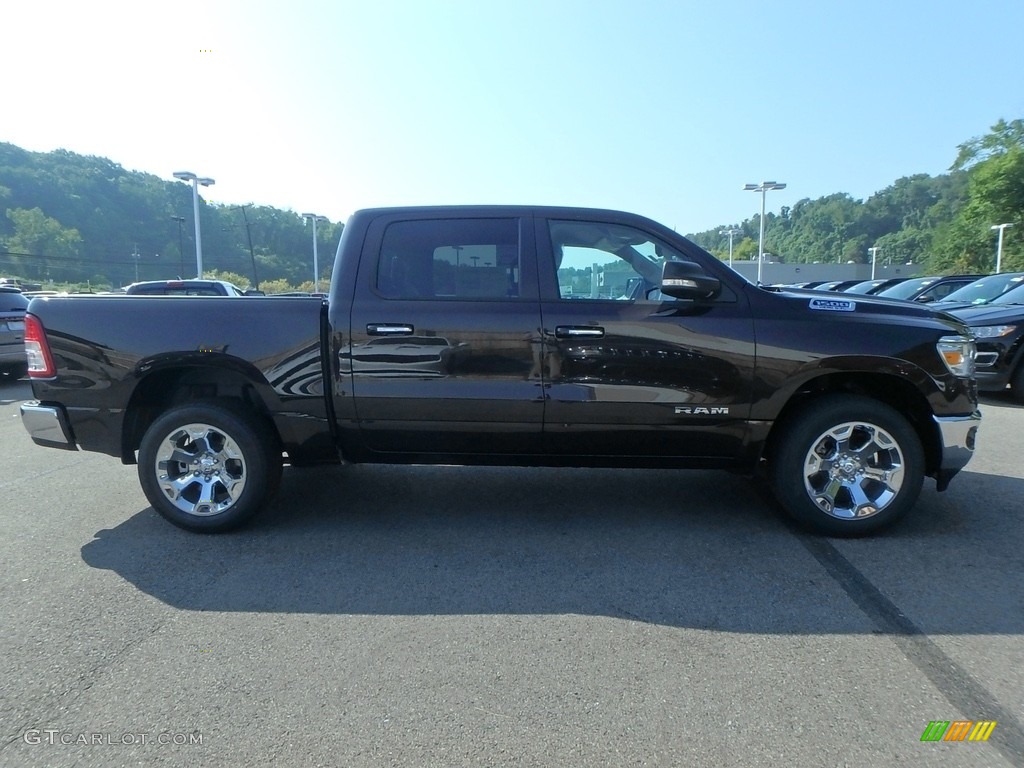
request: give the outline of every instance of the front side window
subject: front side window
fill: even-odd
[[[555,260],[560,297],[564,299],[615,300],[637,301],[648,298],[660,285],[663,264],[667,260],[683,260],[682,255],[677,250],[644,232],[629,226],[596,222],[550,221],[549,228]]]
[[[377,290],[386,297],[400,299],[442,298],[470,300],[516,298],[520,297],[520,252],[518,219],[458,219],[454,220],[424,220],[397,222],[390,225],[385,230],[377,273]]]

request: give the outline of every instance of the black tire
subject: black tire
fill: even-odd
[[[911,509],[919,497],[924,475],[924,453],[918,435],[905,417],[891,407],[866,397],[851,395],[831,395],[812,402],[782,426],[771,456],[770,477],[775,496],[790,516],[814,532],[832,536],[859,536],[874,532],[892,524]]]
[[[256,415],[224,402],[208,402],[177,407],[158,418],[147,430],[140,444],[138,470],[141,486],[149,502],[158,513],[174,525],[194,532],[215,533],[238,527],[258,512],[279,486],[282,464],[278,442],[266,422]]]

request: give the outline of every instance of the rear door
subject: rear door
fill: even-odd
[[[356,415],[365,445],[374,451],[405,454],[539,454],[544,402],[538,363],[540,356],[540,312],[532,227],[528,216],[502,215],[500,211],[469,209],[456,215],[406,212],[383,215],[369,226],[360,261],[352,308],[350,341],[339,350],[340,372],[351,376]]]
[[[718,300],[700,304],[663,297],[657,289],[664,259],[690,260],[695,258],[665,236],[645,229],[642,221],[585,218],[537,220],[536,234],[542,295],[543,367],[548,402],[545,413],[545,446],[550,452],[603,456],[727,458],[740,454],[751,404],[754,363],[754,327],[745,295],[726,286]]]

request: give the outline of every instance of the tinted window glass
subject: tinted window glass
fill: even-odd
[[[517,298],[520,294],[520,252],[517,219],[459,219],[455,220],[425,220],[398,222],[388,226],[384,235],[377,275],[377,288],[386,297],[406,299],[429,298],[474,299]]]
[[[214,288],[202,287],[177,287],[151,286],[131,291],[132,295],[150,295],[173,296],[221,296],[224,295]]]
[[[969,303],[985,303],[1006,292],[1024,284],[1024,273],[1004,273],[978,279],[974,282],[955,291],[947,296],[945,300]]]
[[[881,291],[878,295],[891,298],[906,299],[910,299],[937,279],[936,277],[922,277],[908,280]]]
[[[0,311],[4,312],[21,311],[27,308],[29,301],[23,294],[11,291],[0,291]]]

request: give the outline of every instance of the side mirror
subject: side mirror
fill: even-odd
[[[680,299],[695,300],[705,300],[713,298],[721,292],[721,283],[717,278],[707,275],[699,264],[688,261],[666,261],[664,264],[660,290],[665,295]]]
[[[264,296],[266,295],[264,291],[255,289],[248,289],[243,291],[243,296]]]

